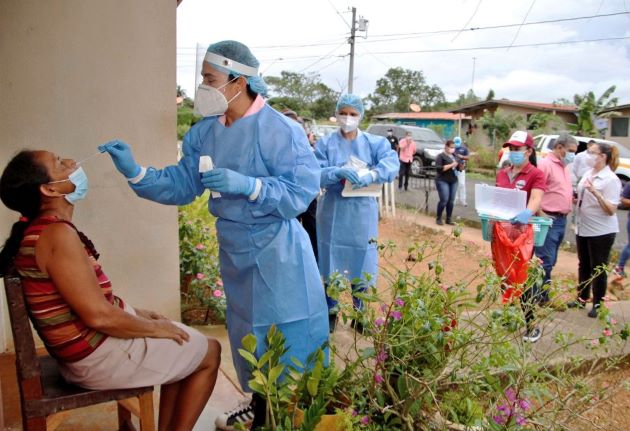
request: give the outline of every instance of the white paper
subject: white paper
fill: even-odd
[[[350,181],[346,180],[344,188],[341,193],[342,197],[377,197],[381,195],[382,188],[382,184],[378,184],[374,183],[368,186],[357,189],[353,189],[353,185]],[[368,168],[358,169],[357,173],[360,178],[371,173]]]
[[[527,193],[522,190],[496,187],[485,184],[475,184],[475,208],[478,213],[501,219],[508,220],[512,218],[522,211],[526,209],[527,201]]]
[[[203,173],[211,170],[215,168],[214,167],[212,159],[209,155],[204,155],[200,157],[199,162],[199,173]],[[222,195],[218,192],[211,191],[211,197],[214,198],[220,198],[221,196]]]

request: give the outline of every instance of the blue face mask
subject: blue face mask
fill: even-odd
[[[88,189],[88,179],[82,167],[80,167],[70,174],[68,179],[50,182],[50,184],[68,181],[75,185],[75,189],[73,192],[69,193],[64,196],[67,201],[72,204],[79,200],[84,199],[87,193]]]
[[[563,160],[564,164],[567,165],[573,162],[575,158],[575,153],[571,152],[567,152]]]
[[[512,164],[516,166],[522,166],[525,161],[525,153],[520,151],[510,151],[509,155],[509,159]]]

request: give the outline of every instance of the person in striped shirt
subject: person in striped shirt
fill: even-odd
[[[192,430],[214,388],[220,361],[220,344],[183,324],[171,321],[155,312],[132,307],[114,294],[111,283],[98,262],[99,255],[91,241],[74,226],[72,219],[76,203],[87,195],[88,183],[84,170],[71,159],[62,159],[49,151],[20,151],[9,163],[0,178],[0,198],[6,207],[22,214],[0,252],[0,276],[16,271],[21,279],[29,314],[33,324],[51,356],[57,359],[62,376],[69,382],[91,389],[100,390],[161,385],[159,430]]]

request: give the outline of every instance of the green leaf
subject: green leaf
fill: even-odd
[[[285,367],[283,364],[279,364],[272,368],[269,373],[269,377],[268,379],[270,384],[275,384],[275,383],[278,378],[282,373],[284,371]]]
[[[244,349],[239,348],[238,351],[241,356],[253,367],[257,367],[258,366],[258,362],[254,355],[248,351]]]
[[[241,341],[242,344],[248,352],[253,353],[256,349],[257,341],[256,337],[252,334],[247,334],[249,335],[244,336]]]

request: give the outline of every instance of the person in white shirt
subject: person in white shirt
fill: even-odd
[[[571,165],[571,176],[574,186],[576,186],[584,174],[592,168],[587,164],[588,154],[588,150],[595,142],[594,140],[590,140],[587,144],[587,150],[577,153],[573,162]]]
[[[611,250],[616,234],[619,230],[616,209],[620,202],[621,182],[614,173],[618,163],[619,155],[617,147],[602,143],[594,143],[587,150],[588,155],[587,162],[592,168],[581,177],[577,188],[578,198],[576,206],[576,237],[577,251],[579,263],[578,268],[579,277],[578,298],[568,304],[568,308],[584,308],[593,290],[593,306],[587,316],[597,318],[598,309],[606,293],[607,283],[607,271],[601,268],[608,265]]]

